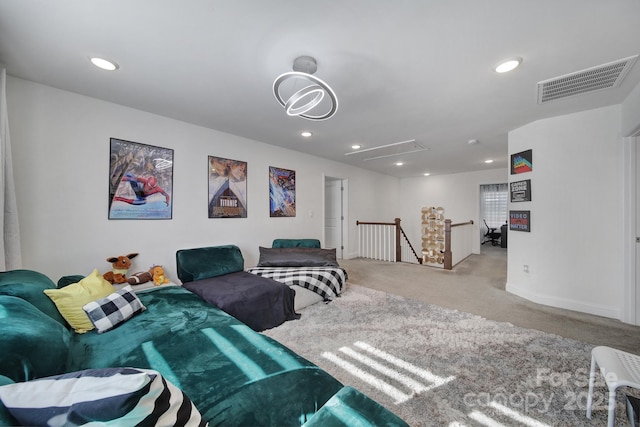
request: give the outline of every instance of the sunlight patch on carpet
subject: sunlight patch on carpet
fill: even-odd
[[[361,352],[345,346],[338,350],[353,360],[349,361],[333,353],[329,352],[322,353],[322,357],[330,361],[354,376],[376,388],[394,399],[394,404],[400,404],[425,391],[431,390],[455,379],[455,376],[441,377],[370,345],[364,342],[359,341],[352,344],[381,360],[377,360]],[[426,380],[432,384],[423,384],[420,380]],[[409,375],[399,371],[397,368],[406,371]],[[401,390],[398,386],[405,387],[407,391]],[[390,385],[389,380],[398,385]],[[393,367],[384,364],[384,362],[393,365]],[[420,378],[411,378],[410,374]],[[375,371],[375,373],[368,372]]]
[[[518,423],[530,427],[551,427],[550,425],[542,422],[513,410],[499,403],[493,401],[488,404],[489,407],[494,409],[501,415],[505,416]],[[475,410],[468,414],[469,418],[479,423],[488,427],[501,427],[506,425],[486,414],[478,410]],[[454,425],[457,427],[464,427],[464,424],[452,423],[450,427]]]
[[[506,425],[498,422],[494,420],[485,414],[478,411],[474,411],[469,414],[470,418],[488,427],[506,427]]]
[[[443,385],[455,379],[455,376],[443,377],[435,375],[429,371],[425,370],[392,355],[358,340],[354,345],[375,355],[405,370],[417,375],[433,384],[429,389]]]
[[[523,415],[518,412],[511,409],[503,405],[496,402],[492,402],[488,405],[506,415],[510,418],[523,424],[530,427],[550,427],[549,425],[541,422],[530,417]]]

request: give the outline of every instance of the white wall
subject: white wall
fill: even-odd
[[[640,136],[640,85],[639,83],[627,97],[622,104],[622,136]]]
[[[9,77],[7,87],[8,107],[20,223],[24,267],[44,272],[55,281],[65,274],[89,274],[95,267],[101,272],[111,269],[105,258],[133,252],[141,253],[133,262],[132,272],[144,270],[154,264],[163,265],[170,278],[177,281],[175,273],[175,253],[177,249],[235,243],[242,250],[247,268],[257,262],[259,246],[269,246],[274,238],[323,238],[323,176],[341,177],[349,181],[347,254],[354,255],[357,250],[356,219],[382,220],[398,216],[399,179],[193,125],[15,78]],[[173,220],[107,220],[109,153],[110,137],[174,149]],[[207,213],[207,158],[209,154],[248,162],[248,219],[209,219]],[[268,173],[269,165],[295,170],[297,182],[297,216],[293,218],[269,218]]]
[[[537,121],[509,133],[509,154],[532,149],[533,172],[510,176],[510,182],[531,178],[532,202],[510,203],[510,210],[531,210],[531,232],[509,232],[508,267],[507,290],[533,301],[553,306],[614,318],[620,318],[623,280],[623,246],[621,238],[622,216],[622,200],[620,180],[620,147],[621,105]],[[529,265],[529,273],[523,272],[523,265]]]
[[[445,208],[445,219],[451,219],[453,223],[466,222],[473,219],[473,236],[479,236],[483,227],[479,212],[480,208],[479,195],[480,185],[487,184],[506,183],[508,179],[508,169],[492,169],[484,171],[401,179],[402,226],[416,250],[420,253],[422,242],[421,211],[423,207],[435,206]],[[480,238],[473,240],[472,253],[480,253]]]

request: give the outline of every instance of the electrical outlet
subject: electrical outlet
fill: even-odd
[[[528,274],[529,272],[529,265],[525,265],[527,264],[523,265],[523,272]]]

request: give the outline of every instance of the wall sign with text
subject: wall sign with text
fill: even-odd
[[[531,180],[522,180],[524,181],[510,182],[510,202],[520,202],[531,201]]]
[[[509,229],[512,231],[517,231],[530,232],[531,222],[530,211],[509,211]]]

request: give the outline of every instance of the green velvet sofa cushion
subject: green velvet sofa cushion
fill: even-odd
[[[242,426],[300,426],[304,419],[311,417],[318,411],[318,407],[328,401],[342,386],[337,380],[318,368],[309,368],[283,372],[266,377],[256,382],[250,382],[240,388],[235,389],[222,398],[216,401],[206,413],[211,426],[225,426],[229,425]]]
[[[68,275],[60,278],[57,283],[57,288],[60,289],[72,284],[80,282],[80,281],[86,277],[87,276],[79,275]]]
[[[51,318],[23,299],[14,296],[0,295],[0,317],[2,321],[2,331],[0,335],[0,374],[8,377],[17,382],[45,376],[55,375],[64,372],[68,353],[71,334],[67,328]]]
[[[329,249],[301,247],[279,248],[269,248],[259,247],[259,256],[258,267],[339,267],[336,257],[336,248]]]
[[[319,239],[275,239],[272,243],[272,248],[290,248],[295,247],[316,248],[320,248],[321,246]]]
[[[114,366],[129,366],[156,370],[189,396],[204,418],[212,425],[274,425],[283,426],[300,425],[302,414],[312,414],[343,386],[338,381],[315,365],[273,340],[252,330],[243,323],[203,300],[195,294],[179,286],[164,286],[137,293],[138,297],[147,308],[145,312],[130,319],[114,330],[99,334],[95,331],[73,335],[67,369],[71,371]]]
[[[8,295],[18,297],[24,299],[61,324],[66,326],[66,322],[60,314],[54,303],[42,292],[46,289],[55,289],[56,287],[53,281],[43,274],[35,271],[27,270],[13,270],[0,273],[0,295]]]
[[[244,259],[240,250],[236,245],[225,245],[223,246],[217,246],[186,249],[181,249],[176,252],[176,258],[177,274],[182,283],[186,283],[198,280],[206,279],[244,270]]]
[[[352,387],[346,386],[336,394],[312,417],[302,426],[307,427],[323,427],[327,426],[338,427],[364,427],[387,426],[408,427],[408,424],[397,416],[376,402]]]

